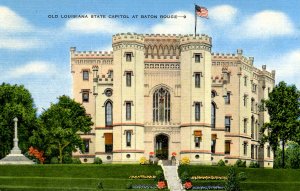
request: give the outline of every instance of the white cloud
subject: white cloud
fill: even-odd
[[[7,37],[1,38],[0,39],[0,49],[8,49],[21,50],[35,48],[40,46],[41,45],[40,41],[36,39],[32,39],[16,38],[12,38],[8,36]]]
[[[300,49],[297,49],[292,51],[279,55],[273,59],[262,62],[257,62],[260,64],[264,63],[265,64],[270,68],[276,71],[276,75],[275,78],[277,83],[280,81],[284,81],[288,83],[289,84],[295,84],[299,89],[300,85],[300,77],[299,79],[300,73],[300,61],[299,63],[300,57]]]
[[[192,34],[194,33],[195,17],[193,13],[182,11],[178,11],[170,14],[171,15],[185,15],[186,17],[187,18],[179,17],[176,19],[164,19],[161,23],[154,25],[151,29],[151,33],[173,34]],[[204,25],[202,20],[201,19],[197,19],[197,33],[204,33],[208,31],[208,28]]]
[[[123,32],[134,32],[138,30],[138,28],[134,26],[128,25],[123,24],[113,19],[108,19],[110,18],[105,19],[85,18],[76,18],[68,20],[65,26],[66,30],[82,33],[89,34],[98,33],[102,33],[113,34]],[[90,15],[92,14],[88,14],[86,15]]]
[[[16,78],[20,78],[25,76],[34,75],[52,75],[56,71],[55,67],[52,63],[44,61],[32,61],[25,64],[25,65],[10,69],[5,75],[6,78],[11,78],[9,79]]]
[[[209,18],[217,24],[219,25],[223,25],[228,24],[233,22],[236,16],[238,11],[236,8],[229,5],[222,5],[214,7],[213,6],[210,10],[209,8]]]
[[[3,32],[17,33],[18,32],[28,32],[32,30],[33,28],[26,19],[23,18],[9,8],[4,6],[0,6],[0,31]]]
[[[292,22],[286,14],[282,12],[270,10],[266,10],[261,12],[260,12],[253,15],[247,18],[240,26],[240,27],[235,28],[236,32],[232,34],[239,34],[238,36],[242,37],[251,38],[265,39],[273,37],[280,36],[291,35],[295,33],[295,29],[293,24]]]

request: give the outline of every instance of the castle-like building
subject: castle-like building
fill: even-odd
[[[153,152],[158,159],[169,159],[175,151],[177,160],[188,156],[191,163],[208,164],[215,164],[221,159],[228,164],[233,164],[237,159],[246,160],[248,165],[251,161],[259,163],[261,167],[273,167],[273,154],[268,144],[260,145],[259,140],[262,135],[260,129],[264,122],[269,120],[268,112],[259,110],[260,101],[267,98],[275,83],[275,71],[268,72],[264,64],[261,70],[254,67],[254,57],[244,57],[242,49],[238,49],[236,54],[211,53],[212,39],[206,35],[170,35],[125,33],[113,35],[112,40],[113,52],[78,51],[73,46],[70,50],[71,71],[73,78],[73,95],[75,100],[83,104],[88,114],[92,117],[94,125],[89,133],[81,135],[85,145],[85,151],[73,153],[74,157],[78,157],[85,162],[93,162],[95,157],[99,157],[105,162],[138,162],[141,157],[149,158],[149,153]]]

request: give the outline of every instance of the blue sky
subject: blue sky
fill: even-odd
[[[296,0],[253,0],[249,1],[243,0],[215,0],[187,1],[163,0],[155,1],[125,0],[121,1],[117,0],[96,0],[76,1],[72,0],[48,1],[30,0],[32,1],[0,0],[0,82],[15,84],[23,84],[32,94],[36,105],[40,113],[43,108],[48,108],[51,102],[56,102],[57,97],[64,94],[71,96],[72,85],[70,72],[69,53],[70,47],[75,46],[79,50],[111,50],[111,36],[116,33],[123,32],[152,33],[179,34],[194,34],[194,3],[209,8],[209,19],[198,18],[197,32],[210,35],[213,39],[213,52],[230,53],[235,53],[237,48],[243,48],[245,56],[251,56],[255,57],[254,66],[261,68],[262,64],[267,64],[267,70],[276,70],[276,82],[283,80],[290,84],[296,84],[300,88],[300,28],[300,2]],[[186,15],[186,18],[168,19],[151,19],[139,18],[142,15]],[[129,15],[127,16],[138,15],[136,19],[130,19],[89,18],[94,15]],[[62,15],[86,14],[90,17],[83,19],[61,18]],[[54,16],[58,14],[58,18],[48,18]]]

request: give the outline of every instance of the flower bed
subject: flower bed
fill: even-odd
[[[228,178],[225,176],[192,176],[191,179],[194,180],[225,180]]]
[[[139,175],[137,176],[130,176],[129,179],[154,179],[157,177],[153,175],[154,176],[148,175]]]
[[[224,186],[194,186],[193,185],[192,190],[224,190]]]
[[[155,185],[141,184],[139,185],[132,185],[132,189],[155,189],[158,187]]]

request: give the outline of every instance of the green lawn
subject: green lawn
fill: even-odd
[[[104,190],[126,190],[126,185],[130,182],[133,184],[141,184],[156,185],[155,181],[151,179],[143,180],[142,179],[136,180],[129,179],[129,176],[136,175],[155,175],[155,171],[161,170],[161,166],[147,165],[121,165],[116,164],[112,165],[107,164],[99,165],[26,165],[22,166],[14,165],[0,165],[0,191],[9,190],[32,190],[36,191],[47,190],[95,190],[100,179],[103,184]]]
[[[288,169],[264,169],[260,168],[256,169],[248,168],[238,168],[238,172],[245,172],[248,177],[246,181],[241,182],[241,188],[244,190],[251,190],[256,191],[261,190],[265,191],[272,190],[279,190],[286,191],[295,190],[300,191],[300,170]],[[179,172],[180,174],[186,170],[191,176],[226,176],[228,172],[229,167],[225,167],[207,166],[189,165],[191,166],[186,166],[180,167]],[[194,185],[224,185],[224,181],[209,180],[209,181],[198,180],[193,182]]]

